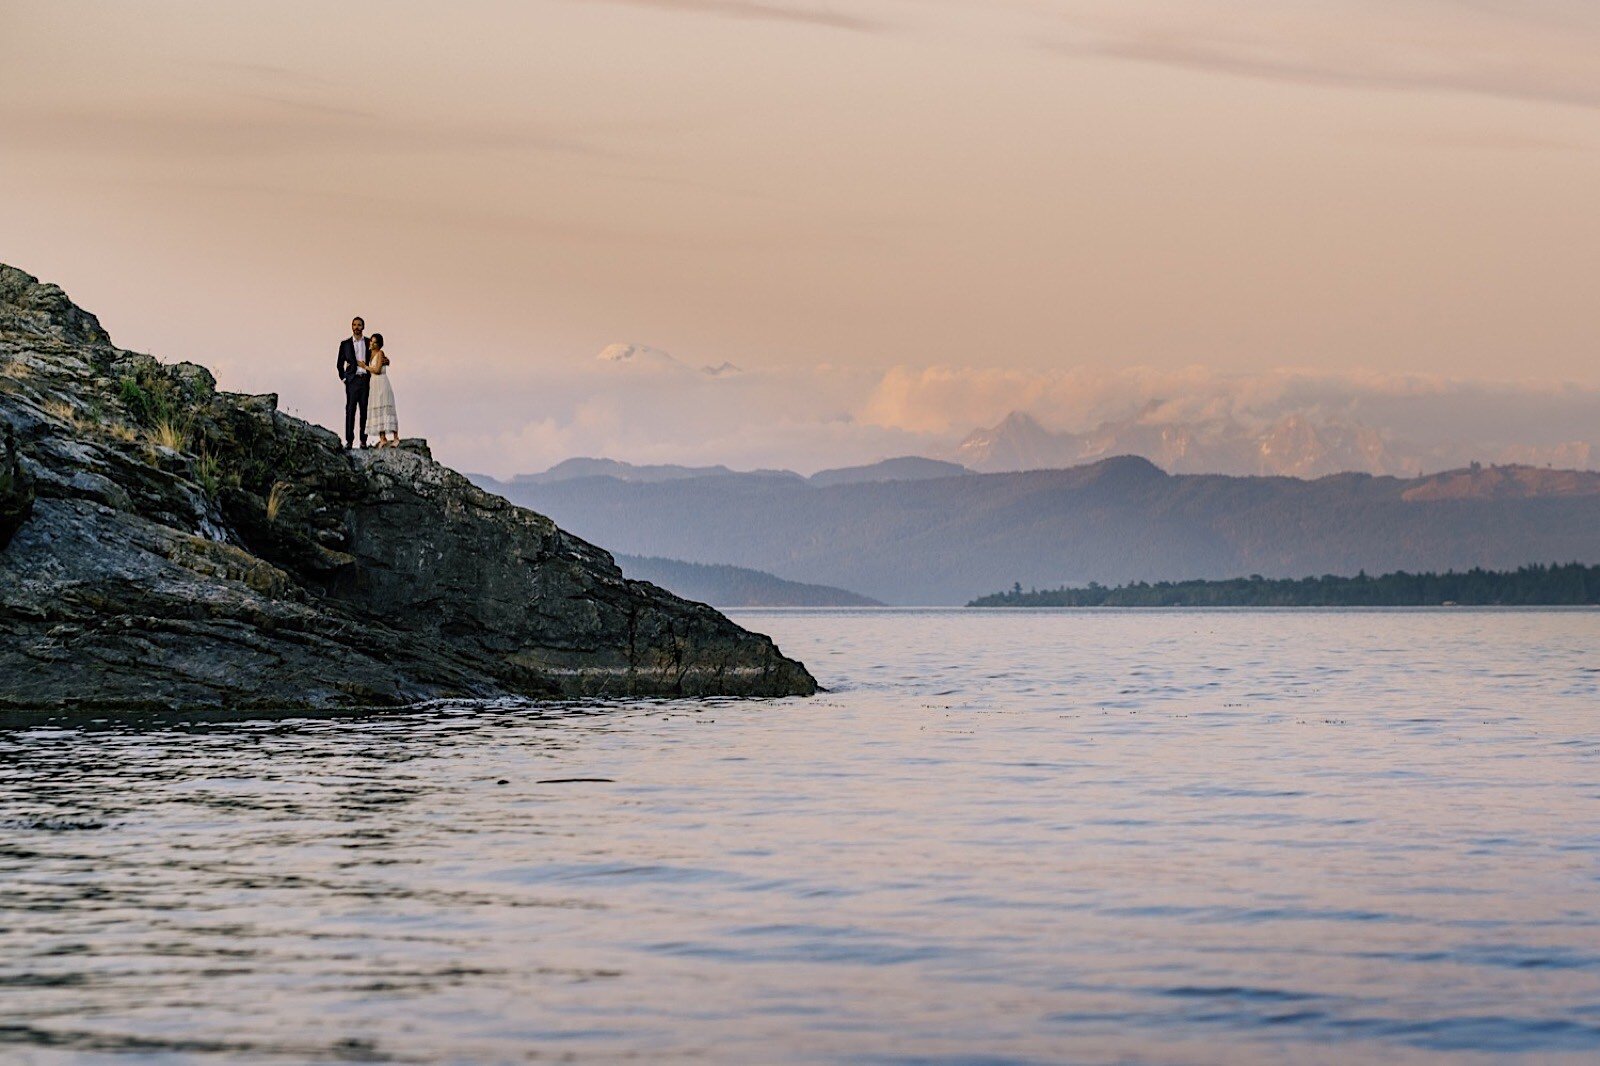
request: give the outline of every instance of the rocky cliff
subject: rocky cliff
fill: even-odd
[[[623,577],[610,555],[436,464],[420,440],[397,450],[346,453],[335,434],[279,412],[276,397],[219,393],[209,372],[195,364],[169,364],[115,347],[94,316],[73,305],[59,288],[0,264],[0,708],[316,707],[397,705],[435,698],[810,694],[817,687],[804,666],[708,607]]]

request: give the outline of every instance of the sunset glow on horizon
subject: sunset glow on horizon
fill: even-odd
[[[60,284],[125,346],[212,366],[227,389],[280,392],[286,407],[331,426],[340,414],[333,350],[355,312],[389,337],[405,430],[430,437],[443,460],[501,475],[539,468],[569,455],[809,468],[940,449],[1017,409],[1076,432],[1165,403],[1197,412],[1276,412],[1304,392],[1353,419],[1405,395],[1475,397],[1428,410],[1487,448],[1600,444],[1600,395],[1593,288],[1600,273],[1600,10],[1568,0],[1516,4],[1045,0],[541,0],[535,3],[214,5],[197,3],[9,5],[0,15],[0,260]],[[594,354],[617,342],[655,346],[689,371],[680,381],[597,364]],[[1509,428],[1469,424],[1504,395]],[[744,372],[711,386],[695,369],[726,363]]]

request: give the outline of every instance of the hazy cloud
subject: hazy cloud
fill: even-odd
[[[1208,3],[1136,3],[1107,8],[1089,4],[1062,16],[1075,31],[1070,40],[1051,41],[1046,47],[1069,54],[1095,55],[1294,83],[1376,89],[1462,92],[1589,107],[1600,105],[1600,8],[1554,0],[1530,0],[1515,5],[1448,0],[1380,4],[1353,0],[1323,4],[1288,4],[1266,0],[1226,0]]]
[[[1501,461],[1545,461],[1600,452],[1600,389],[1567,385],[1477,381],[1363,372],[1333,374],[1291,369],[1235,375],[1202,366],[1178,370],[1075,368],[1044,372],[953,366],[862,368],[823,364],[751,371],[722,377],[705,374],[682,359],[657,360],[634,364],[587,360],[560,375],[501,381],[493,416],[471,403],[460,383],[443,380],[416,386],[427,397],[422,417],[442,458],[496,476],[535,471],[576,455],[603,456],[643,463],[725,464],[737,468],[785,467],[803,472],[909,454],[949,457],[969,431],[996,424],[1012,411],[1025,411],[1051,430],[1083,432],[1109,422],[1192,424],[1225,420],[1256,428],[1293,414],[1321,423],[1364,426],[1432,452]]]
[[[765,3],[757,0],[601,0],[608,3],[685,13],[714,15],[741,19],[798,23],[861,32],[877,31],[884,28],[881,23],[856,16],[840,13],[831,6],[803,7]]]
[[[813,469],[856,462],[860,457],[902,454],[928,445],[929,437],[897,427],[858,422],[853,410],[879,377],[876,371],[823,366],[797,367],[714,374],[680,360],[653,359],[634,364],[588,359],[559,374],[535,374],[499,382],[495,416],[487,416],[480,401],[474,409],[469,389],[450,379],[426,384],[429,409],[424,415],[437,451],[467,468],[502,475],[539,470],[576,455],[610,456],[645,463],[711,464],[727,460],[744,468],[780,467]],[[460,418],[460,411],[474,411],[471,418]]]
[[[859,409],[862,421],[940,437],[995,423],[1012,411],[1025,411],[1053,430],[1083,432],[1106,422],[1138,418],[1148,422],[1187,423],[1224,419],[1260,424],[1290,414],[1361,423],[1422,438],[1481,442],[1487,447],[1520,443],[1535,447],[1596,437],[1600,419],[1600,389],[1569,384],[1480,381],[1416,374],[1388,374],[1365,371],[1334,373],[1285,368],[1250,374],[1229,373],[1199,366],[1176,370],[1081,367],[1038,373],[988,368],[899,366],[886,370]]]

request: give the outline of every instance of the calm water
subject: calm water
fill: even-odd
[[[1595,1060],[1600,1036],[1600,612],[740,612],[805,660],[834,692],[808,701],[572,707],[440,706],[400,715],[203,724],[156,720],[133,726],[17,725],[0,733],[0,1060],[28,1062],[158,1059],[522,1061],[526,1059],[935,1062]]]

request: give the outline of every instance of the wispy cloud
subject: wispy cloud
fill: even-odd
[[[601,0],[601,2],[691,14],[712,15],[738,19],[795,23],[859,32],[875,32],[886,28],[883,23],[853,15],[842,13],[830,6],[806,7],[767,3],[756,0]]]
[[[1076,11],[1061,17],[1067,35],[1044,42],[1044,48],[1063,54],[1104,57],[1290,83],[1395,91],[1443,91],[1588,107],[1600,107],[1600,9],[1552,0],[1533,0],[1515,5],[1448,0],[1376,5],[1347,0],[1317,5],[1288,5],[1260,0],[1182,4],[1141,3],[1095,12]]]

